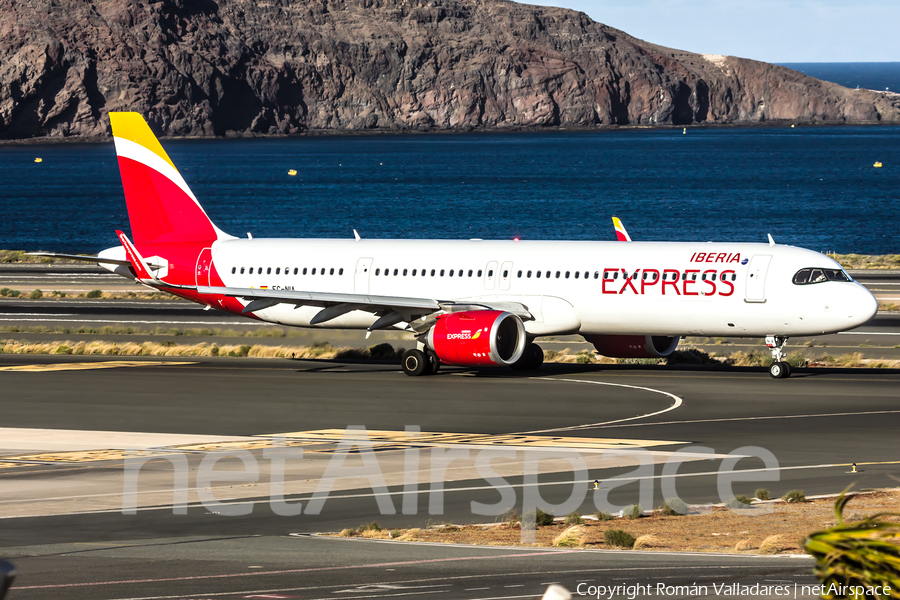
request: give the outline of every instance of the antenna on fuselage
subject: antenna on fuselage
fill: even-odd
[[[767,234],[768,238],[769,245],[772,246],[776,245],[776,243],[771,234]]]
[[[353,233],[356,241],[357,241],[361,240],[361,236],[358,233],[356,229],[353,229]]]

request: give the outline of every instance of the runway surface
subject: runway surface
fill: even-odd
[[[736,483],[733,492],[749,494],[757,487],[768,487],[775,497],[798,487],[809,495],[839,492],[851,483],[859,488],[896,487],[900,458],[895,432],[900,422],[899,373],[880,371],[802,371],[793,379],[773,381],[762,369],[653,371],[622,367],[607,368],[550,365],[537,377],[517,377],[503,371],[448,369],[431,378],[407,378],[393,365],[324,361],[115,359],[109,369],[110,358],[0,356],[0,410],[5,428],[68,430],[53,435],[55,457],[21,461],[37,452],[33,446],[16,452],[8,440],[0,458],[17,466],[0,469],[0,505],[8,516],[18,507],[36,506],[54,516],[0,519],[0,553],[14,557],[22,572],[15,598],[260,597],[383,597],[512,598],[535,597],[547,582],[560,581],[571,588],[581,580],[636,582],[664,577],[683,582],[707,580],[811,582],[808,559],[542,551],[388,544],[291,536],[352,527],[374,520],[387,527],[408,527],[443,521],[463,523],[494,520],[472,514],[471,502],[498,504],[498,490],[464,469],[446,473],[441,514],[429,514],[431,487],[418,485],[415,515],[399,514],[405,493],[395,478],[404,473],[402,438],[375,453],[389,483],[381,497],[365,486],[335,488],[319,515],[277,516],[263,493],[224,487],[219,493],[253,509],[244,516],[222,516],[193,503],[184,515],[173,515],[170,498],[126,516],[119,510],[93,510],[107,494],[122,494],[108,484],[123,470],[121,457],[80,452],[80,458],[59,459],[60,448],[81,439],[76,431],[132,432],[133,445],[161,446],[159,434],[257,440],[263,435],[293,432],[307,442],[311,432],[362,425],[371,431],[401,432],[410,424],[434,434],[459,434],[448,447],[478,449],[489,438],[518,446],[522,437],[553,440],[557,446],[572,445],[574,439],[621,448],[638,439],[662,454],[705,446],[721,457],[682,463],[673,479],[679,496],[692,503],[718,502],[717,475],[728,452],[749,453],[745,446],[765,447],[777,458],[776,481]],[[558,505],[575,492],[583,493],[580,513],[596,511],[589,481],[633,473],[636,467],[603,465],[587,450],[588,478],[573,483],[572,471],[542,472],[536,485],[543,499]],[[653,505],[662,503],[660,463],[652,471],[609,491],[609,501],[622,506],[637,500],[641,481],[653,482]],[[320,438],[295,475],[329,461],[329,438]],[[754,477],[763,475],[759,458],[743,458],[730,468]],[[519,502],[526,484],[520,476],[506,475],[506,480]],[[310,492],[289,495],[289,501],[309,506]],[[388,498],[396,514],[381,514],[378,500]],[[57,504],[46,504],[46,485],[56,490]],[[189,455],[194,469],[202,453]],[[848,473],[854,461],[861,472]],[[40,436],[34,444],[51,444]]]

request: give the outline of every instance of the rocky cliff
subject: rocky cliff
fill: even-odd
[[[309,131],[447,129],[759,122],[773,120],[816,122],[900,121],[900,95],[851,90],[776,66],[740,58],[693,54],[652,45],[594,21],[582,13],[497,0],[0,0],[0,139],[108,136],[108,111],[131,110],[142,112],[164,135],[293,134]]]

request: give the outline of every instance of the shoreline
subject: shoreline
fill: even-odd
[[[738,129],[774,128],[845,127],[850,126],[879,127],[900,127],[900,122],[878,121],[820,121],[771,120],[759,122],[671,124],[643,125],[552,126],[527,126],[479,128],[472,127],[447,129],[381,129],[359,130],[308,130],[294,134],[264,134],[236,132],[228,132],[224,135],[202,136],[198,135],[182,136],[159,136],[159,140],[174,141],[212,141],[290,139],[330,137],[355,137],[483,134],[481,135],[552,133],[577,133],[582,134],[627,131],[665,130]],[[113,141],[112,135],[82,137],[78,136],[57,138],[51,137],[12,139],[0,139],[0,147],[79,144],[94,144],[109,143]]]

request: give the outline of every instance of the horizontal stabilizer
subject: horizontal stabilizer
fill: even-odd
[[[95,263],[100,264],[107,264],[121,266],[130,266],[131,262],[127,260],[120,260],[95,256],[74,255],[55,253],[37,252],[27,253],[28,256],[44,257]],[[158,269],[163,266],[150,263],[147,265],[152,269]]]

